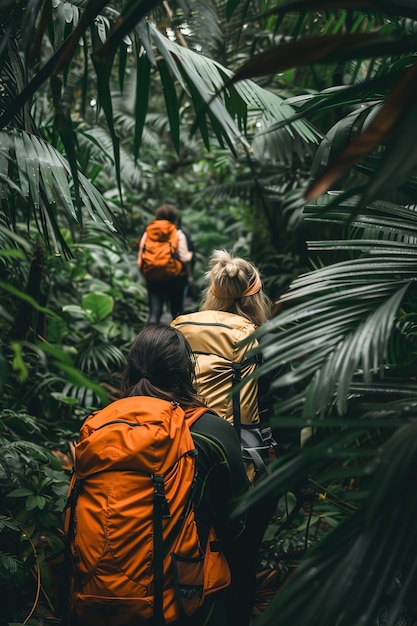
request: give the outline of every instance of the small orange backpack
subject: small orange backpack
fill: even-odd
[[[148,280],[153,281],[158,281],[165,280],[180,275],[183,271],[183,264],[179,259],[177,254],[178,240],[178,235],[176,226],[167,220],[154,220],[147,226],[145,242],[142,250],[139,251],[138,262],[142,275]]]
[[[136,396],[118,400],[87,418],[80,430],[80,441],[75,447],[75,464],[69,492],[65,521],[65,531],[72,572],[70,591],[69,624],[96,626],[136,626],[149,620],[156,626],[172,623],[193,614],[202,604],[206,595],[230,585],[230,571],[213,530],[204,538],[199,535],[192,499],[196,478],[196,449],[188,426],[208,409],[198,408],[190,417],[176,404],[152,397]]]

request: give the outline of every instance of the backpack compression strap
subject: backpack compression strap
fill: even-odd
[[[196,482],[196,471],[183,512],[177,521],[168,537],[164,542],[163,535],[163,520],[170,518],[170,512],[168,502],[166,498],[164,486],[164,475],[152,475],[154,487],[154,510],[153,514],[154,538],[154,622],[155,626],[163,626],[166,624],[163,610],[163,589],[164,577],[163,564],[165,555],[170,548],[175,537],[179,532],[183,524],[189,509]],[[197,450],[193,449],[186,453],[193,456],[197,456]]]
[[[244,360],[239,363],[232,362],[232,402],[233,420],[233,424],[239,438],[240,440],[241,432],[241,418],[240,395],[240,390],[234,391],[233,389],[242,379],[242,369],[252,364],[262,364],[262,354],[258,354]]]
[[[73,561],[71,551],[71,545],[73,541],[75,532],[75,509],[82,483],[82,479],[75,479],[75,480],[66,502],[64,510],[70,509],[68,526],[65,541],[64,561],[65,569],[65,583],[63,592],[65,599],[64,615],[62,617],[65,619],[69,619],[70,609],[70,589],[72,575],[74,579],[74,584],[77,584],[77,580],[78,578],[76,570],[73,566]]]
[[[166,499],[164,487],[164,475],[153,475],[154,493],[154,511],[153,515],[154,537],[154,618],[156,626],[165,626],[165,621],[163,611],[163,532],[162,525],[163,519],[170,518],[170,513],[168,503]]]

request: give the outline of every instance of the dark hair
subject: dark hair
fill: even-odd
[[[155,219],[160,220],[167,220],[174,224],[177,224],[178,215],[178,211],[176,207],[172,205],[168,204],[164,204],[156,209],[155,214]]]
[[[183,334],[171,326],[161,325],[151,325],[144,328],[136,337],[129,352],[125,369],[122,375],[121,396],[149,396],[177,402],[184,408],[204,406],[204,403],[197,393],[193,386],[195,362],[193,353]]]

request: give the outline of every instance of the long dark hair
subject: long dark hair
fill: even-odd
[[[204,402],[197,393],[193,386],[195,362],[194,356],[188,343],[183,334],[171,326],[159,325],[151,325],[144,328],[136,337],[129,352],[125,369],[122,375],[121,391],[123,396],[150,396],[172,401],[178,402],[183,409],[194,407],[204,406]]]

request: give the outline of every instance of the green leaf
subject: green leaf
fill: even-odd
[[[47,500],[44,496],[40,495],[37,495],[36,498],[36,504],[37,508],[41,510],[44,509],[47,502]]]
[[[165,62],[161,60],[157,62],[164,92],[164,96],[169,120],[172,138],[175,149],[178,155],[180,151],[180,129],[179,108],[179,104],[174,84]]]
[[[1,515],[0,518],[0,532],[6,528],[15,531],[20,531],[20,527],[19,526],[14,520],[9,517]]]
[[[9,258],[13,258],[22,260],[26,257],[25,256],[22,250],[20,250],[12,248],[10,248],[6,249],[0,250],[0,257]]]
[[[147,14],[158,5],[158,0],[143,0],[139,3],[135,0],[129,0],[125,4],[121,13],[102,46],[96,51],[95,56],[99,59],[107,58],[113,56],[118,47],[128,34],[138,27]]]
[[[69,304],[62,307],[63,312],[68,312],[72,314],[79,315],[83,317],[86,317],[86,312],[84,308],[78,305],[73,304]]]
[[[33,495],[33,490],[32,490],[25,488],[18,488],[13,490],[7,494],[7,497],[24,497],[28,496]]]
[[[0,281],[0,288],[8,292],[19,299],[24,301],[28,303],[36,310],[47,314],[53,317],[58,317],[56,313],[50,309],[42,306],[37,303],[35,299],[20,290],[12,285],[11,284]]]
[[[38,508],[38,496],[32,494],[32,495],[29,496],[26,501],[26,509],[27,511],[31,511],[37,508]]]
[[[266,116],[272,116],[276,119],[284,119],[293,113],[291,107],[282,106],[283,99],[251,81],[245,81],[238,85],[231,85],[228,89],[233,91],[236,97],[228,99],[228,106],[237,103],[231,114],[220,99],[220,95],[226,93],[225,87],[225,79],[232,76],[232,72],[220,64],[200,54],[171,42],[165,37],[153,26],[149,23],[148,30],[152,41],[164,59],[168,67],[183,87],[191,92],[197,116],[196,125],[200,131],[207,147],[208,143],[206,117],[207,110],[216,121],[229,145],[237,144],[250,151],[249,144],[234,121],[234,115],[239,116],[245,125],[245,116],[240,113],[243,105],[259,117],[260,108]],[[287,129],[290,136],[299,135],[309,142],[316,143],[318,134],[311,126],[297,121]]]
[[[62,362],[57,363],[59,368],[63,370],[66,374],[69,381],[75,386],[79,388],[84,388],[89,389],[95,392],[103,404],[108,404],[109,400],[105,391],[103,387],[87,378],[83,373],[74,367]]]
[[[24,382],[28,378],[29,374],[29,370],[24,360],[22,352],[22,345],[16,342],[12,342],[11,347],[13,351],[12,369],[16,374],[20,382]]]
[[[93,293],[83,295],[82,300],[82,307],[87,314],[90,321],[95,324],[106,318],[112,313],[114,306],[114,301],[112,297],[107,294],[95,292]]]
[[[226,9],[226,13],[227,19],[231,18],[234,12],[239,5],[239,0],[227,0]]]
[[[62,106],[61,99],[61,81],[55,76],[51,76],[51,87],[55,102],[55,115],[54,124],[59,135],[63,143],[68,161],[74,185],[74,193],[78,210],[76,210],[76,220],[82,225],[81,199],[80,194],[80,185],[79,180],[75,144],[75,136],[69,111]]]
[[[150,73],[151,65],[147,54],[139,54],[136,65],[136,89],[135,112],[135,122],[134,141],[133,152],[135,160],[136,161],[139,155],[140,145],[148,108],[150,81]],[[136,46],[140,45],[136,38]]]
[[[59,248],[64,251],[66,256],[70,256],[69,248],[61,234],[56,217],[56,211],[57,205],[64,208],[73,218],[77,220],[77,215],[71,195],[71,169],[67,161],[53,146],[33,135],[11,128],[0,132],[0,161],[2,155],[17,162],[20,186],[23,194],[29,201],[32,211],[40,225],[40,231],[49,247],[49,239],[56,239],[59,243]],[[95,221],[99,219],[104,222],[111,231],[116,232],[115,225],[116,221],[101,195],[80,171],[78,174],[80,197],[88,212]],[[55,253],[59,255],[58,245],[54,241]],[[37,215],[40,210],[42,219]]]
[[[124,89],[124,83],[126,71],[127,58],[128,54],[127,55],[128,45],[121,45],[119,49],[119,62],[118,66],[119,88],[122,93]]]
[[[97,77],[97,82],[99,105],[104,111],[107,123],[112,140],[116,174],[116,178],[120,199],[122,199],[120,165],[120,140],[115,131],[112,100],[111,96],[110,87],[111,74],[114,58],[114,53],[108,57],[103,58],[93,54],[92,58]]]

